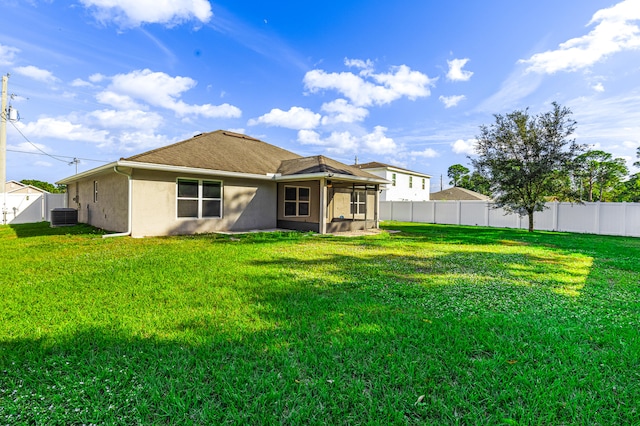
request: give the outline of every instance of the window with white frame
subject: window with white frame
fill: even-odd
[[[218,218],[222,217],[222,182],[218,181],[213,181],[193,179],[177,179],[177,216],[180,218]]]
[[[411,176],[409,176],[409,188],[413,188],[413,177]]]
[[[396,173],[392,173],[392,186],[396,186]]]
[[[422,181],[422,190],[425,190],[426,183],[426,179],[423,178]]]
[[[98,181],[93,181],[93,200],[95,204],[98,200]]]
[[[310,187],[284,186],[284,216],[309,216],[310,208]]]
[[[352,193],[351,204],[351,214],[366,214],[366,191],[355,191]]]

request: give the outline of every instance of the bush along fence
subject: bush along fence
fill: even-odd
[[[546,204],[546,210],[534,213],[534,229],[540,230],[640,237],[640,203],[568,203],[552,202]],[[387,220],[428,223],[528,229],[528,219],[495,207],[492,202],[478,201],[380,201],[380,220]]]

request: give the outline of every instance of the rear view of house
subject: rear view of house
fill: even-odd
[[[165,235],[254,230],[279,228],[326,233],[348,230],[376,228],[378,224],[379,189],[387,180],[323,156],[304,157],[245,135],[219,130],[127,158],[66,178],[57,183],[67,185],[68,206],[77,208],[79,222],[136,237]]]

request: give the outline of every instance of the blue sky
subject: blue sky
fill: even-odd
[[[11,106],[19,111],[20,121],[8,124],[7,179],[55,181],[76,173],[72,158],[79,158],[78,172],[218,128],[242,132],[302,155],[323,154],[347,163],[381,161],[432,175],[432,190],[439,190],[440,180],[451,164],[467,164],[480,125],[493,123],[493,115],[528,108],[533,114],[549,110],[553,100],[572,109],[577,123],[576,140],[626,159],[631,167],[640,141],[640,0],[613,1],[585,0],[488,1],[460,0],[437,2],[419,0],[375,1],[259,1],[53,0],[3,0],[0,30],[0,74],[10,73]]]

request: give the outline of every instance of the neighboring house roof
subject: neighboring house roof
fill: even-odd
[[[426,174],[395,166],[379,162],[367,162],[369,163],[358,164],[352,165],[357,168],[366,170],[367,169],[386,169],[392,171],[396,171],[400,172],[414,175],[429,178],[431,178],[431,175]]]
[[[454,187],[430,194],[430,200],[491,200],[491,197],[463,188],[457,187]]]
[[[31,185],[24,184],[20,182],[14,180],[10,180],[5,183],[5,193],[28,193],[32,192],[41,193],[49,193],[45,190]]]
[[[187,140],[129,157],[64,179],[58,182],[66,184],[118,167],[124,167],[177,172],[278,180],[307,179],[316,179],[322,177],[331,177],[376,183],[388,183],[387,180],[323,156],[304,157],[289,151],[248,136],[228,131],[220,130],[197,135]]]

